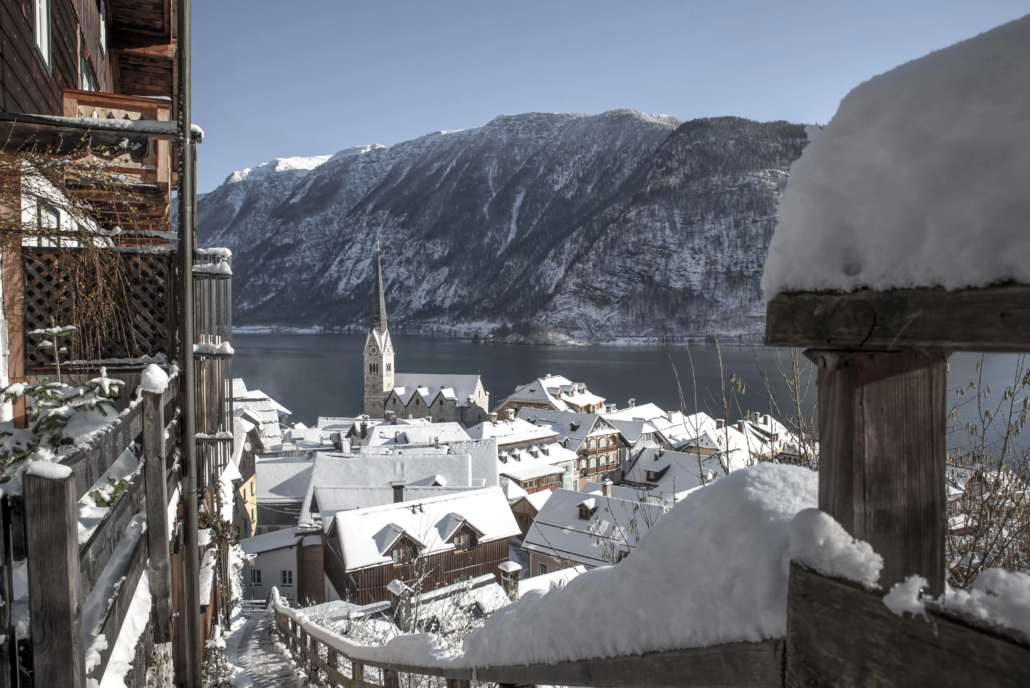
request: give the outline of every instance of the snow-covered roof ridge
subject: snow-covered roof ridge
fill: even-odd
[[[837,113],[824,129],[809,128],[809,143],[791,169],[789,182],[779,204],[780,220],[772,238],[761,283],[766,301],[783,292],[877,290],[938,287],[953,289],[981,287],[1007,281],[1030,283],[1030,233],[1025,225],[1030,206],[1025,181],[1030,175],[1030,140],[1027,136],[1027,113],[1030,108],[1030,15],[907,63],[857,86],[843,99]]]

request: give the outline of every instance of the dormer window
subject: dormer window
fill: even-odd
[[[471,547],[471,536],[467,533],[461,532],[456,534],[452,540],[455,551],[460,552],[467,552]]]
[[[590,498],[585,500],[578,505],[579,517],[582,520],[589,520],[596,511],[596,504],[594,498]]]
[[[411,547],[404,543],[399,543],[392,551],[392,560],[393,566],[399,566],[411,563],[413,559],[413,551]]]

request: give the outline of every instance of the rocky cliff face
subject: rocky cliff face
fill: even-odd
[[[802,126],[724,118],[690,121],[623,110],[596,115],[534,113],[499,117],[481,128],[432,134],[391,147],[373,146],[345,150],[329,158],[283,159],[235,174],[198,202],[198,234],[203,245],[225,245],[234,251],[236,324],[356,330],[367,329],[374,251],[381,246],[392,330],[484,334],[503,324],[529,323],[599,341],[620,337],[681,337],[760,330],[763,310],[758,283],[776,217],[776,198],[806,141]]]

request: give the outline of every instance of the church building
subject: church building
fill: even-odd
[[[377,249],[375,260],[374,284],[370,327],[364,350],[364,414],[372,418],[385,418],[391,412],[400,418],[430,418],[435,422],[459,422],[470,428],[488,419],[489,395],[484,388],[479,375],[400,373],[395,370],[395,349],[388,328],[380,254]]]

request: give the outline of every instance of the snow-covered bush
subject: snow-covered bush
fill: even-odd
[[[112,400],[118,397],[125,382],[106,377],[106,368],[101,368],[99,376],[80,386],[71,386],[45,379],[39,383],[16,383],[5,388],[0,397],[4,403],[25,399],[29,423],[28,429],[16,429],[11,422],[0,423],[0,466],[28,456],[41,448],[57,453],[64,447],[74,445],[79,438],[96,430],[111,421],[116,414]]]

